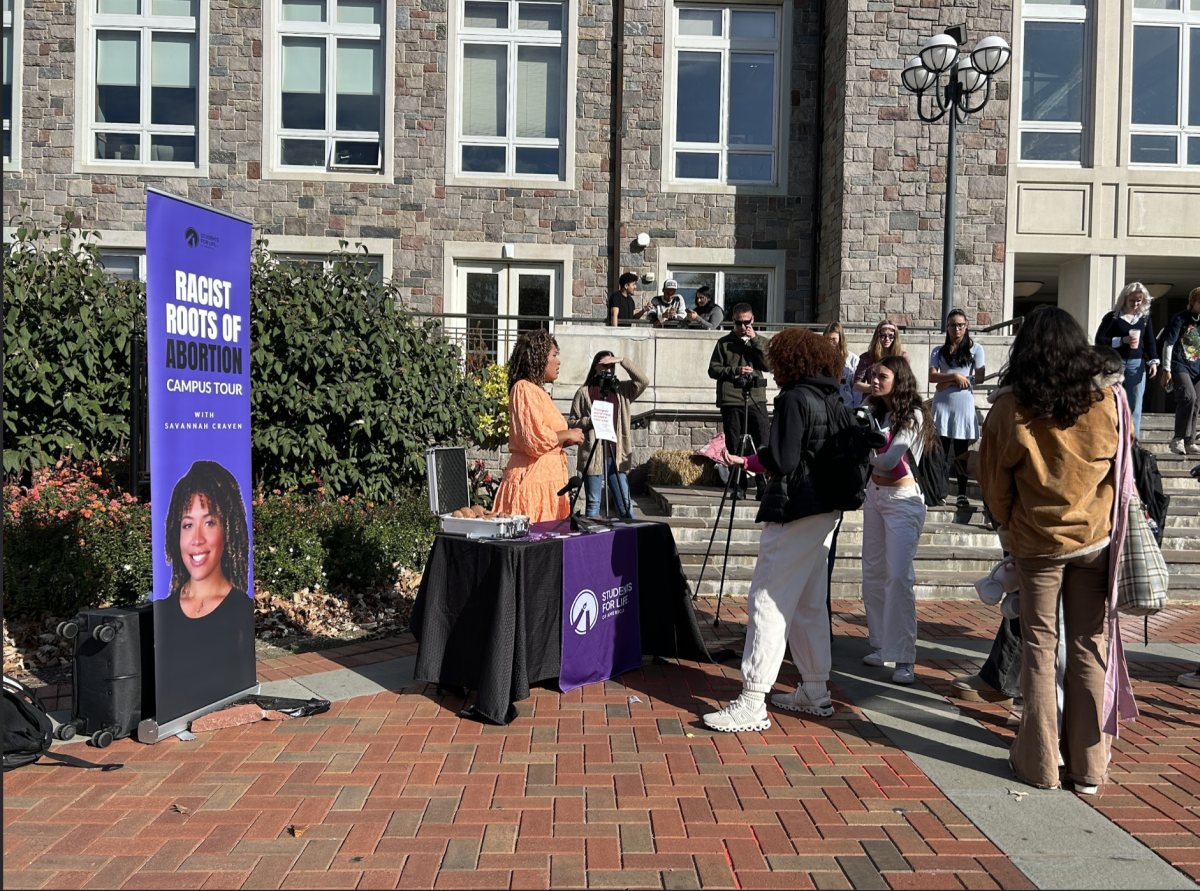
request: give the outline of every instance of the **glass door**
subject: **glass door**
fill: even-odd
[[[449,319],[448,328],[459,330],[468,370],[477,370],[489,364],[505,364],[519,334],[540,328],[553,329],[553,317],[561,302],[561,270],[553,267],[535,267],[504,264],[472,264],[458,264],[455,289],[449,313],[465,313],[466,319]]]

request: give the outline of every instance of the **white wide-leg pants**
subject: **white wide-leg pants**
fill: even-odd
[[[863,508],[862,554],[863,596],[870,645],[880,651],[884,662],[915,663],[917,627],[914,590],[915,580],[914,560],[927,513],[920,486],[880,487],[873,480],[868,483],[866,501]]]
[[[804,681],[828,681],[831,663],[829,621],[826,603],[828,585],[827,564],[830,543],[841,513],[834,511],[797,520],[785,524],[765,523],[761,534],[759,550],[748,599],[747,635],[742,664],[745,691],[765,694],[770,692],[776,680],[784,657],[786,645],[790,643],[792,658]]]

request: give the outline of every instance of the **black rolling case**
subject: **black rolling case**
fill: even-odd
[[[57,627],[59,634],[74,640],[71,721],[60,726],[57,733],[60,739],[69,739],[77,733],[88,734],[95,745],[105,747],[115,739],[128,736],[135,731],[140,720],[154,716],[153,604],[148,602],[134,606],[85,610]]]

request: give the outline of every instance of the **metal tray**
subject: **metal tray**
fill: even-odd
[[[481,519],[475,518],[457,518],[444,513],[440,518],[442,532],[447,533],[464,535],[469,538],[492,538],[511,539],[522,538],[528,533],[530,524],[529,518],[525,516],[516,516],[508,518]]]

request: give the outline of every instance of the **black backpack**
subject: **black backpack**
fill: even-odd
[[[1164,491],[1156,457],[1153,453],[1134,442],[1131,452],[1134,476],[1138,495],[1151,519],[1157,527],[1154,534],[1157,543],[1161,548],[1170,499]]]
[[[100,769],[107,771],[121,768],[122,764],[94,764],[68,755],[50,751],[53,735],[53,726],[48,714],[31,689],[17,680],[3,676],[3,768],[5,772],[34,762],[44,756],[69,766]]]
[[[867,440],[867,432],[857,421],[845,404],[839,392],[824,395],[810,387],[800,386],[811,411],[815,403],[822,404],[826,415],[828,434],[823,446],[816,452],[805,449],[805,463],[810,468],[818,500],[831,510],[851,511],[861,509],[866,499],[866,487],[870,476],[869,459],[871,450]]]
[[[923,452],[921,460],[917,461],[911,450],[908,451],[909,465],[915,479],[921,489],[925,504],[930,507],[939,505],[944,503],[949,494],[949,472],[953,460],[943,449],[936,437]]]

